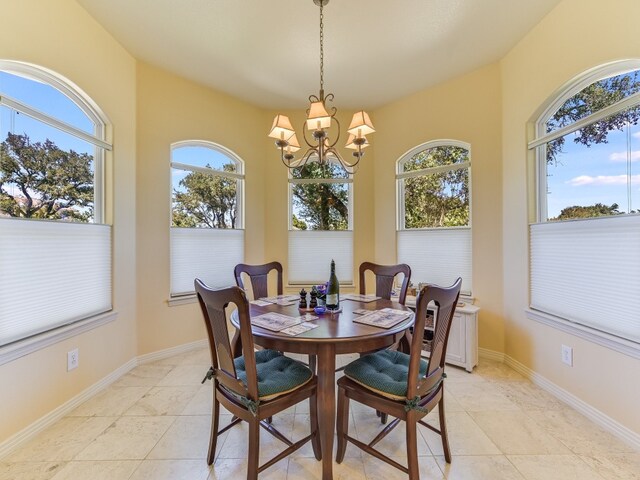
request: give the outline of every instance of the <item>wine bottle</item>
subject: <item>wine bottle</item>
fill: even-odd
[[[326,306],[328,310],[339,310],[339,283],[335,273],[335,263],[333,259],[331,262],[331,272],[329,280],[328,285],[326,296]]]

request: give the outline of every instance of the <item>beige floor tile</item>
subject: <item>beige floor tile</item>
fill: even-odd
[[[25,461],[54,461],[71,460],[93,440],[119,418],[117,417],[65,417],[41,433],[32,440],[9,456],[7,460],[12,462]]]
[[[129,387],[121,387],[111,386],[85,402],[68,415],[71,416],[120,416],[129,408],[139,400],[145,393],[151,389],[151,386]]]
[[[140,464],[129,480],[206,480],[210,473],[210,468],[202,458],[198,460],[143,460]]]
[[[206,459],[209,444],[211,421],[211,416],[180,416],[170,427],[147,456],[148,459]],[[223,441],[224,434],[218,440]]]
[[[517,372],[509,366],[502,363],[485,359],[482,359],[477,367],[475,368],[474,373],[487,380],[518,380],[522,381],[526,380],[524,376]]]
[[[368,480],[407,480],[408,476],[403,472],[374,457],[366,455],[363,459],[365,471]],[[441,471],[433,457],[429,456],[425,457],[419,457],[419,472],[421,480],[439,480],[444,478]],[[406,458],[391,458],[405,467],[406,465]]]
[[[562,442],[573,452],[579,454],[596,455],[604,453],[633,453],[634,449],[596,425],[578,412],[569,408],[560,410],[532,410],[527,413],[533,419],[554,437]]]
[[[189,403],[199,390],[199,387],[193,386],[179,386],[177,387],[154,387],[150,390],[137,402],[123,414],[127,416],[150,415],[180,415],[185,409]]]
[[[144,459],[177,417],[122,417],[113,424],[76,456],[75,460],[123,460]]]
[[[207,372],[208,367],[204,366],[200,367],[191,365],[178,365],[171,370],[162,380],[158,382],[156,386],[200,386],[203,379]],[[206,384],[211,385],[208,381]]]
[[[69,463],[59,472],[51,480],[124,480],[128,480],[140,462],[138,461],[122,461],[74,461]]]
[[[507,457],[527,480],[602,480],[602,477],[578,457],[573,455],[535,455],[511,456]]]
[[[320,480],[322,477],[322,462],[318,461],[314,458],[291,458],[289,461],[287,480]],[[333,463],[333,480],[367,480],[365,473],[363,460],[360,458],[345,458],[341,464]]]
[[[524,478],[505,456],[484,455],[480,456],[452,456],[451,464],[447,464],[443,456],[436,457],[437,462],[447,480],[524,480]]]
[[[502,452],[499,449],[466,412],[452,412],[446,414],[446,421],[450,450],[452,455],[498,455]],[[425,439],[431,451],[435,455],[444,455],[442,440],[440,435],[423,426],[419,426],[419,431]],[[439,428],[439,424],[438,417],[434,415],[429,415],[426,422]]]
[[[65,466],[65,462],[21,462],[17,463],[0,463],[0,480],[50,480]]]
[[[503,411],[501,412],[470,412],[471,417],[486,434],[498,447],[504,454],[533,454],[569,454],[569,450],[560,442],[550,435],[534,421],[522,412]]]
[[[598,473],[606,480],[618,480],[622,479],[629,480],[640,480],[640,453],[629,453],[625,454],[609,454],[590,456],[581,456],[579,457]]]
[[[445,372],[447,376],[444,384],[451,383],[455,383],[462,382],[467,384],[476,383],[487,383],[487,380],[482,376],[477,373],[477,366],[472,373],[468,372],[463,368],[450,365],[446,365]]]
[[[173,366],[169,365],[162,365],[148,364],[146,365],[142,365],[135,368],[115,382],[113,386],[153,386],[161,380],[172,370]]]
[[[236,459],[226,458],[228,459],[219,458],[214,464],[208,480],[239,480],[246,479],[247,475],[247,463],[246,459]],[[287,480],[288,459],[284,459],[259,474],[259,480]]]
[[[540,388],[527,381],[508,381],[497,384],[496,388],[508,398],[512,402],[524,411],[535,409],[556,410],[561,410],[567,408],[564,404]]]
[[[205,366],[208,368],[211,364],[211,356],[209,348],[205,348],[199,349],[184,354],[181,357],[179,365],[188,366],[188,365],[199,366]]]
[[[407,454],[406,445],[406,431],[405,422],[401,422],[374,447],[384,454],[391,457],[406,458]],[[354,413],[354,418],[356,435],[349,434],[362,442],[367,444],[377,436],[386,426],[382,424],[375,414],[364,417],[360,414]],[[431,452],[424,438],[418,432],[417,443],[417,450],[419,456],[431,455]],[[347,453],[352,449],[358,449],[350,443],[347,447]]]
[[[217,458],[223,459],[228,458],[245,459],[248,454],[248,424],[244,421],[230,429]],[[262,428],[260,430],[260,458],[267,459],[274,457],[287,447],[284,443],[277,439]],[[273,418],[273,426],[285,436],[290,439],[292,434],[294,421],[294,415],[278,415]]]
[[[492,383],[488,382],[483,383],[475,382],[471,383],[457,382],[458,383],[447,382],[447,390],[467,412],[477,411],[518,411],[519,407],[514,403]]]

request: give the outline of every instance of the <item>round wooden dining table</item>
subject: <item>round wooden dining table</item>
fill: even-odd
[[[352,312],[359,309],[378,310],[386,307],[411,312],[407,307],[391,300],[379,299],[368,303],[349,300],[340,301],[341,311],[337,313],[311,314],[319,318],[312,321],[320,326],[297,336],[267,330],[254,325],[252,331],[255,343],[265,348],[292,353],[315,355],[317,359],[317,393],[319,430],[322,453],[322,480],[329,480],[333,479],[333,449],[336,415],[335,377],[336,363],[336,355],[341,354],[367,352],[387,347],[401,340],[414,321],[413,315],[393,327],[386,329],[358,323],[352,320],[359,315]],[[307,313],[299,310],[297,304],[286,306],[274,304],[263,306],[250,305],[251,317],[270,312],[275,312],[291,316],[297,316]],[[236,354],[241,355],[237,329],[234,341]],[[238,330],[239,324],[237,317],[232,316],[231,322]]]

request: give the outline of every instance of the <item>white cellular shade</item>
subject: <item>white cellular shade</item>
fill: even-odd
[[[349,230],[331,231],[321,231],[291,230],[289,234],[288,280],[290,284],[304,284],[323,283],[329,280],[331,259],[335,260],[336,270],[336,275],[340,283],[353,283],[353,232]]]
[[[106,225],[84,224],[55,221],[37,221],[4,218],[0,220],[0,346],[64,325],[69,324],[112,309],[111,260],[111,227]]]
[[[452,285],[459,276],[463,279],[461,293],[471,294],[472,288],[472,247],[471,230],[468,226],[463,228],[449,228],[405,230],[398,231],[397,240],[397,263],[407,263],[411,268],[411,281],[416,286],[420,283],[432,283],[442,286]]]
[[[622,216],[569,222],[547,222],[530,226],[531,263],[530,267],[531,307],[559,317],[640,343],[640,216]]]
[[[194,293],[194,279],[199,278],[210,287],[223,287],[235,285],[233,272],[236,265],[244,262],[244,230],[232,229],[188,228],[171,228],[171,295],[175,296]]]

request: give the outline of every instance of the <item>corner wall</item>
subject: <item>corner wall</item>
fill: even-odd
[[[640,3],[633,0],[620,0],[610,3],[593,0],[565,0],[552,11],[501,61],[503,106],[502,130],[503,134],[503,186],[504,309],[506,328],[506,354],[632,430],[640,434],[640,417],[637,412],[640,395],[640,362],[633,358],[528,319],[525,314],[528,304],[528,201],[533,201],[534,193],[528,190],[527,176],[528,160],[526,126],[538,108],[565,83],[590,68],[615,60],[640,57],[640,42],[637,32],[637,20],[640,16]],[[561,343],[574,348],[574,367],[569,367],[561,363]],[[605,314],[607,305],[593,305]]]
[[[0,10],[3,14],[3,24],[0,30],[0,58],[32,63],[55,71],[77,85],[104,111],[113,126],[113,152],[108,157],[107,174],[112,180],[112,189],[107,189],[108,214],[113,220],[113,298],[118,317],[112,322],[0,366],[0,383],[2,390],[0,397],[0,441],[9,437],[75,396],[136,356],[136,348],[135,215],[136,162],[135,153],[136,136],[135,113],[135,60],[73,0],[0,0]],[[77,347],[79,351],[79,368],[66,372],[66,352]]]

